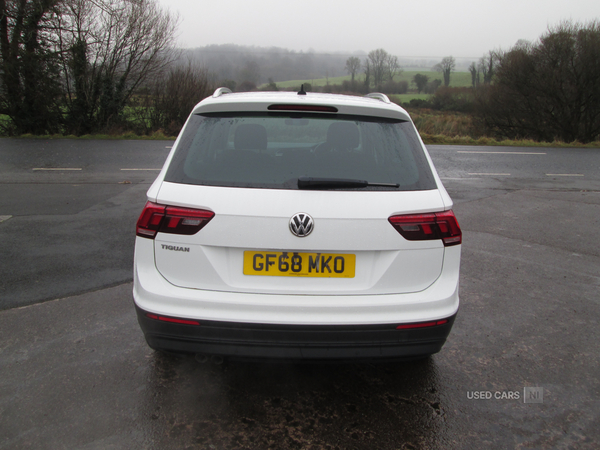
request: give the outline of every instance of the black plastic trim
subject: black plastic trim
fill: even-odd
[[[183,325],[151,319],[146,316],[146,312],[135,305],[140,326],[150,347],[169,352],[212,355],[241,359],[331,360],[385,360],[411,358],[429,355],[440,351],[452,327],[456,315],[449,317],[446,324],[417,329],[397,330],[397,324],[373,325],[283,325],[205,321],[200,319],[200,325]]]

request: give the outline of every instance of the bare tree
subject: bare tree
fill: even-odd
[[[393,81],[394,76],[398,75],[403,72],[402,71],[398,61],[398,57],[396,56],[388,55],[386,62],[386,68],[387,76],[389,81]]]
[[[375,86],[381,86],[384,81],[385,75],[386,75],[387,63],[389,55],[385,50],[380,48],[372,51],[368,53],[368,60],[370,63],[371,73],[373,78],[373,82]]]
[[[207,69],[189,62],[186,66],[180,65],[172,68],[150,81],[144,93],[140,92],[131,100],[136,119],[137,131],[144,134],[161,130],[167,135],[176,136],[183,126],[194,106],[200,101],[211,94],[215,88]]]
[[[67,107],[69,112],[69,131],[79,134],[86,133],[118,123],[128,100],[144,81],[158,75],[176,56],[172,51],[177,18],[159,7],[157,0],[64,0],[62,14],[56,17],[60,33],[58,43],[65,75]]]
[[[354,86],[355,76],[359,71],[362,65],[360,59],[357,57],[351,56],[353,57],[349,57],[346,61],[345,69],[351,76],[351,80],[352,86]]]
[[[386,80],[393,84],[393,77],[402,72],[402,70],[398,62],[398,58],[389,54],[383,48],[370,51],[365,60],[364,67],[368,68],[369,79],[369,83],[365,83],[368,88],[371,80],[377,88],[381,90]],[[364,73],[368,73],[366,69]]]
[[[476,62],[472,62],[470,66],[469,67],[469,72],[471,73],[472,85],[474,88],[478,86],[480,81],[479,72]]]
[[[489,54],[483,56],[479,61],[478,68],[479,72],[483,75],[483,84],[490,84],[494,75],[495,69],[496,64],[499,58],[498,52],[490,51],[489,50]]]
[[[525,50],[529,49],[532,45],[533,44],[529,41],[525,39],[519,39],[515,44],[513,48],[514,49],[521,49]]]
[[[479,91],[478,115],[490,133],[499,137],[518,138],[528,138],[543,141],[561,140],[565,142],[590,142],[600,138],[600,74],[598,62],[600,58],[600,21],[596,20],[586,24],[564,22],[546,32],[535,44],[515,46],[509,51],[501,54],[496,53],[498,63],[494,70],[494,82]]]
[[[450,76],[451,72],[455,70],[455,59],[451,56],[443,58],[441,62],[434,66],[434,70],[442,73],[444,81],[444,86],[449,86],[450,80]]]
[[[61,112],[59,103],[61,88],[56,50],[51,45],[55,32],[52,20],[57,13],[60,0],[0,0],[0,114],[5,114],[9,116],[16,133],[26,133],[41,134],[59,132],[61,125]]]
[[[363,66],[364,70],[365,78],[364,83],[366,91],[368,92],[370,86],[372,70],[371,68],[371,64],[368,58],[365,61]]]

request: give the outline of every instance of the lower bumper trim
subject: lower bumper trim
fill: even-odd
[[[138,320],[149,346],[155,349],[171,352],[212,355],[218,355],[232,359],[319,360],[386,360],[410,358],[429,355],[440,351],[452,327],[456,315],[447,318],[448,322],[443,324],[424,328],[396,329],[399,324],[370,325],[286,325],[222,322],[198,320],[200,326],[155,320],[148,317],[146,312],[136,305]]]

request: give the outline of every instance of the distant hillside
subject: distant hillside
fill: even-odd
[[[300,79],[292,80],[276,83],[278,87],[282,89],[295,88],[299,87],[303,83],[309,83],[315,87],[321,87],[327,84],[341,84],[345,80],[350,81],[351,77],[348,75],[338,77],[307,79]],[[409,82],[409,89],[414,89],[415,85],[411,85],[413,77],[418,73],[428,76],[430,81],[437,79],[442,80],[443,78],[441,73],[427,69],[422,69],[418,70],[414,69],[408,70],[404,70],[401,74],[394,77],[395,82],[404,81]],[[451,87],[471,87],[471,74],[468,72],[460,72],[459,71],[451,73],[450,84]],[[357,76],[358,83],[363,82],[364,78],[364,73]]]
[[[301,78],[310,79],[315,78],[341,76],[345,75],[345,65],[347,58],[351,55],[334,53],[328,54],[309,52],[298,52],[276,47],[267,48],[261,47],[251,47],[229,44],[227,45],[212,45],[183,51],[183,58],[190,59],[198,62],[212,72],[218,81],[225,80],[232,80],[238,83],[249,81],[259,85],[271,79],[275,82]],[[365,56],[357,53],[358,57],[362,58]]]
[[[237,83],[250,82],[258,86],[271,80],[277,83],[286,82],[290,80],[298,80],[314,82],[315,86],[321,84],[319,80],[323,80],[323,86],[328,81],[333,84],[332,78],[348,76],[345,69],[346,61],[350,56],[356,56],[363,62],[366,58],[366,52],[344,53],[318,53],[310,50],[306,52],[290,50],[278,47],[259,47],[228,44],[224,45],[214,45],[182,50],[182,60],[191,60],[208,69],[213,75],[217,83],[222,83],[227,80]],[[441,78],[441,74],[431,72],[431,68],[442,60],[433,58],[405,58],[399,57],[399,62],[405,71],[405,75],[395,80],[404,80],[409,73],[422,73],[431,77],[430,79]],[[457,71],[466,71],[471,60],[463,58],[457,58]],[[464,84],[456,79],[458,85]]]

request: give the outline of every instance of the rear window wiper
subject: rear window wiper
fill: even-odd
[[[372,183],[365,180],[346,179],[334,178],[298,177],[298,189],[327,189],[350,188],[381,187],[399,188],[399,184],[395,183]]]

